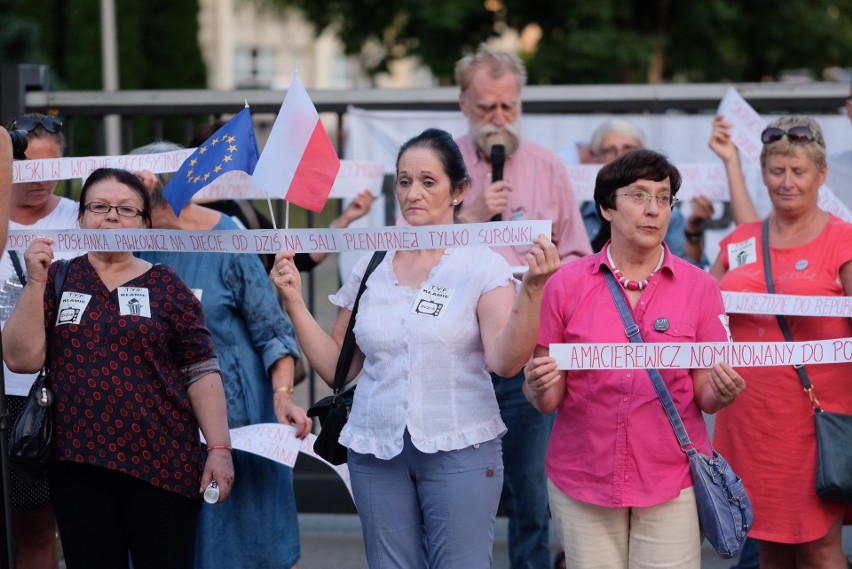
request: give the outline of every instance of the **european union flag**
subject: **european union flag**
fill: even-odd
[[[252,175],[258,160],[259,154],[251,117],[247,106],[218,130],[191,155],[186,159],[173,178],[162,191],[177,216],[195,193],[202,189],[224,173],[235,170],[240,170]]]

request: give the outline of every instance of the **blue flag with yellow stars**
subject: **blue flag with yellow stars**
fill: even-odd
[[[245,107],[196,149],[184,162],[173,178],[162,191],[178,218],[181,211],[195,193],[202,189],[227,171],[241,170],[251,175],[254,171],[259,154],[249,108]]]

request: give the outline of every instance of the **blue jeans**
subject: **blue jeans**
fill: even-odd
[[[733,565],[731,569],[759,569],[759,553],[757,540],[749,537],[746,540],[741,551],[737,564]]]
[[[509,430],[503,439],[503,456],[505,472],[503,496],[509,519],[509,553],[511,569],[550,569],[549,532],[549,513],[545,462],[554,415],[542,415],[525,398],[522,391],[523,371],[514,377],[506,378],[492,374],[492,379],[502,418]]]
[[[361,520],[368,565],[372,569],[485,569],[491,568],[495,522],[503,480],[500,438],[457,450],[425,453],[415,448],[406,429],[402,453],[388,460],[383,460],[371,455],[348,451],[348,464],[356,506]]]

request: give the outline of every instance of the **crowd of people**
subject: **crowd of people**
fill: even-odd
[[[702,538],[689,466],[645,369],[561,370],[549,351],[552,344],[606,344],[627,342],[614,294],[622,297],[646,342],[783,342],[782,324],[775,314],[726,314],[722,291],[837,297],[852,295],[852,225],[818,206],[818,193],[824,182],[850,207],[849,166],[849,153],[829,153],[818,121],[802,116],[780,116],[763,130],[760,169],[773,209],[761,220],[752,200],[726,117],[715,117],[709,146],[724,163],[735,229],[721,241],[718,259],[707,260],[703,234],[715,206],[706,197],[693,197],[686,216],[677,204],[682,175],[663,153],[648,148],[642,129],[620,118],[606,121],[566,159],[524,137],[519,127],[526,69],[517,56],[482,47],[458,61],[455,74],[468,133],[455,139],[443,130],[428,129],[402,144],[395,163],[395,193],[402,223],[425,226],[494,221],[551,220],[553,231],[524,246],[387,251],[355,304],[371,256],[364,255],[329,300],[340,309],[330,332],[320,326],[304,300],[300,274],[323,260],[283,251],[272,260],[232,253],[95,252],[55,253],[51,239],[38,238],[24,251],[4,251],[0,260],[0,309],[6,398],[12,420],[20,413],[36,373],[46,367],[54,393],[55,441],[47,478],[37,482],[11,476],[14,541],[19,568],[57,569],[57,526],[67,568],[297,567],[301,554],[292,469],[231,447],[230,429],[261,423],[292,424],[303,439],[314,427],[304,408],[294,402],[295,369],[301,357],[331,387],[346,331],[354,318],[355,356],[346,378],[359,384],[341,436],[370,568],[490,568],[496,518],[502,500],[509,518],[509,562],[512,569],[551,568],[551,520],[562,551],[555,565],[570,568],[699,568]],[[709,367],[660,371],[695,448],[706,455],[718,448],[741,478],[754,505],[754,526],[740,567],[846,569],[841,532],[848,504],[817,497],[813,408],[792,366],[735,367],[721,361]],[[55,195],[56,182],[11,183],[12,154],[9,136],[0,128],[0,235],[11,229],[139,229],[224,230],[257,225],[244,204],[188,205],[177,215],[162,195],[171,175],[101,168],[85,179],[78,202]],[[34,113],[18,116],[7,128],[26,132],[28,160],[63,157],[63,124],[59,118]],[[852,414],[848,362],[806,366],[825,410]],[[794,341],[852,338],[849,317],[784,316]],[[577,203],[563,162],[600,163],[592,201]],[[370,210],[371,196],[362,192],[332,225],[342,228]],[[161,141],[133,151],[142,154],[174,151],[181,146]],[[219,497],[206,504],[200,497],[215,481]],[[703,415],[717,415],[712,443]],[[440,310],[417,310],[421,301],[440,304]],[[491,163],[499,144],[506,164]]]

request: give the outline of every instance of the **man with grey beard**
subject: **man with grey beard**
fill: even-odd
[[[591,248],[565,167],[554,153],[521,137],[519,123],[521,108],[520,91],[526,81],[526,70],[517,55],[492,51],[483,44],[476,53],[465,56],[456,64],[455,75],[460,88],[460,108],[469,121],[469,133],[457,140],[471,178],[471,183],[460,214],[466,222],[550,219],[553,223],[552,237],[563,263],[591,253]],[[509,430],[502,440],[504,465],[504,501],[509,517],[509,555],[512,569],[546,569],[550,566],[548,537],[549,517],[545,460],[553,416],[540,414],[526,400],[522,392],[523,376],[522,370],[516,377],[506,378],[491,374],[502,417]],[[494,247],[517,272],[524,272],[530,247]],[[504,146],[503,177],[491,175],[501,167],[491,167],[492,148],[496,145]]]

